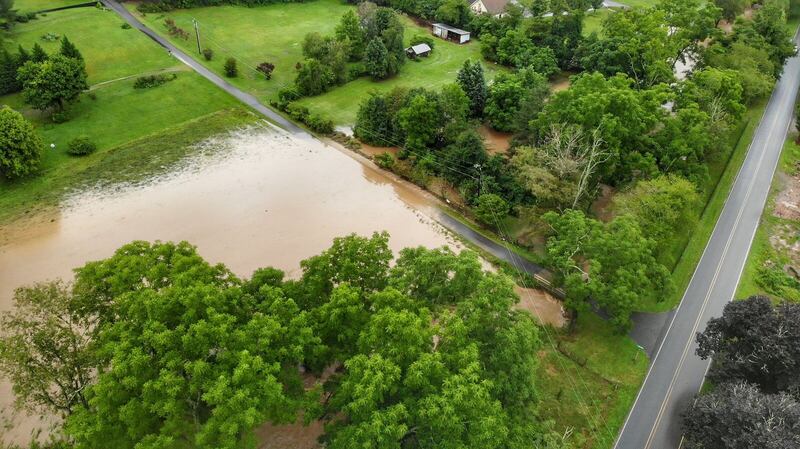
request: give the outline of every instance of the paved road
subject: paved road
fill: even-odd
[[[235,87],[208,69],[196,60],[144,25],[123,6],[114,0],[102,0],[103,4],[116,12],[133,27],[145,34],[171,53],[176,58],[193,69],[200,74],[250,107],[257,111],[282,128],[294,134],[307,135],[304,130],[271,109],[262,104],[257,98]]]
[[[733,297],[767,198],[773,176],[792,117],[793,106],[800,82],[800,60],[795,56],[789,60],[768,104],[761,122],[758,127],[746,158],[698,266],[651,365],[650,370],[615,445],[615,449],[674,449],[679,447],[681,438],[680,415],[700,389],[709,364],[695,355],[695,334],[702,331],[710,318],[721,315],[723,308]]]

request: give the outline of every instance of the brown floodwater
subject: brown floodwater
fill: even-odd
[[[299,138],[266,128],[251,128],[204,142],[194,156],[169,174],[139,185],[81,192],[65,200],[58,212],[0,227],[0,311],[11,308],[13,290],[19,286],[55,278],[69,278],[73,269],[89,261],[109,257],[119,246],[134,240],[190,241],[210,262],[222,262],[239,275],[246,276],[258,267],[271,266],[285,270],[290,276],[299,276],[299,261],[327,249],[334,237],[355,233],[366,235],[386,229],[391,235],[390,245],[395,251],[408,246],[461,246],[430,216],[435,214],[435,198],[409,185],[398,182],[389,174],[354,159],[358,156],[345,153],[316,140]],[[1,441],[24,443],[39,420],[16,416],[12,424],[0,429]],[[12,399],[9,384],[0,382],[0,409],[7,417]]]

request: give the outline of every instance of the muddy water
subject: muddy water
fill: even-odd
[[[429,218],[435,211],[434,200],[420,191],[392,181],[386,174],[358,162],[348,155],[315,140],[304,140],[264,128],[253,128],[206,142],[180,170],[140,186],[115,189],[111,192],[87,191],[70,198],[58,214],[0,228],[0,310],[10,309],[13,290],[20,285],[71,275],[71,269],[90,261],[110,256],[116,248],[133,240],[186,240],[196,245],[200,253],[211,262],[223,262],[237,274],[245,276],[257,268],[270,265],[284,270],[291,276],[299,275],[299,261],[327,248],[334,237],[353,233],[368,235],[374,231],[387,230],[391,235],[391,247],[395,250],[409,246],[458,246],[442,227]],[[6,441],[25,442],[38,420],[17,418],[11,429],[0,429]],[[8,383],[0,383],[0,410],[8,411],[11,395]]]

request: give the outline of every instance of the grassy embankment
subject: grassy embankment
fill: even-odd
[[[56,8],[78,4],[84,3],[88,0],[16,0],[13,7],[20,13],[36,12],[43,10]]]
[[[194,73],[184,71],[183,66],[137,30],[121,28],[123,21],[112,12],[90,7],[53,12],[27,23],[18,25],[7,36],[7,45],[14,50],[20,43],[27,48],[38,42],[49,54],[58,51],[60,43],[43,41],[40,37],[46,33],[66,35],[81,51],[86,61],[91,94],[83,94],[79,102],[72,107],[70,120],[62,124],[54,124],[48,116],[25,107],[20,94],[0,97],[0,104],[6,104],[20,111],[32,121],[47,146],[43,155],[39,174],[14,182],[0,181],[0,223],[11,221],[25,213],[33,213],[41,207],[57,204],[64,194],[86,183],[101,181],[129,180],[133,173],[142,174],[142,168],[151,166],[153,160],[166,161],[178,157],[190,144],[211,134],[251,119],[234,99]],[[176,80],[152,89],[133,89],[135,76],[165,70],[180,70]],[[68,142],[79,135],[87,135],[97,144],[98,152],[81,158],[69,156],[66,151]]]
[[[127,5],[144,23],[171,40],[174,44],[195,57],[221,76],[226,57],[235,57],[239,65],[239,77],[228,80],[234,85],[257,96],[265,103],[275,98],[280,88],[293,85],[296,72],[295,65],[303,60],[301,45],[306,34],[316,31],[325,36],[332,34],[341,16],[354,7],[337,0],[316,0],[312,2],[277,4],[250,8],[239,6],[223,6],[177,10],[162,14],[140,14],[135,9],[135,3]],[[367,77],[359,78],[319,96],[304,98],[300,103],[332,120],[337,124],[353,124],[360,102],[373,91],[384,92],[398,86],[411,87],[437,88],[445,84],[454,82],[458,70],[466,59],[482,60],[479,42],[475,40],[463,45],[437,39],[432,56],[415,61],[407,61],[398,75],[388,80],[376,82]],[[202,46],[212,49],[215,55],[212,61],[206,61],[198,54],[192,26],[193,17],[199,22]],[[404,17],[406,45],[415,35],[431,35],[429,30]],[[177,25],[192,34],[188,40],[168,36],[164,23],[165,18],[172,18]],[[276,67],[271,80],[267,80],[253,69],[261,62],[272,62]],[[491,79],[500,67],[484,62],[487,77]]]
[[[778,167],[772,183],[769,196],[745,266],[735,298],[740,299],[755,295],[767,295],[777,299],[800,298],[800,288],[788,288],[783,291],[776,291],[765,286],[759,279],[761,270],[775,270],[776,274],[782,274],[785,265],[795,266],[800,253],[793,246],[797,244],[800,233],[800,219],[779,217],[775,214],[776,198],[780,192],[789,187],[797,188],[798,166],[800,162],[800,148],[792,136],[785,142]],[[788,186],[790,182],[795,186]]]

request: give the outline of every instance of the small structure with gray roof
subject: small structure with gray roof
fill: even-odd
[[[405,50],[408,57],[414,59],[418,57],[428,57],[432,50],[428,44],[424,43],[421,43],[416,45],[409,47]]]

